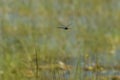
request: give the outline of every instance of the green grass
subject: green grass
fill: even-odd
[[[71,65],[72,67],[70,74],[68,76],[68,80],[109,80],[113,75],[103,75],[105,76],[97,75],[91,70],[89,75],[88,72],[84,71],[82,68],[89,64],[95,63],[99,65],[104,66],[107,68],[113,66],[120,66],[119,62],[120,62],[119,54],[120,50],[120,26],[119,20],[120,22],[119,0],[98,0],[100,1],[94,0],[66,0],[62,1],[48,0],[49,1],[41,0],[22,0],[18,1],[14,0],[5,1],[1,0],[0,3],[0,60],[0,80],[36,80],[36,68],[35,60],[36,56],[35,55],[37,52],[38,56],[37,55],[39,66],[50,65],[54,66],[54,64],[58,64],[59,60],[67,64],[65,65]],[[38,70],[38,80],[66,80],[66,71],[57,70],[52,68],[52,70]],[[62,24],[66,25],[70,23],[73,25],[70,25],[71,29],[67,31],[56,28]],[[96,68],[98,67],[93,67]]]

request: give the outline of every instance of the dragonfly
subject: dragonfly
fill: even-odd
[[[70,27],[68,27],[72,24],[64,25],[62,23],[60,27],[56,27],[58,28],[66,30],[70,29]]]

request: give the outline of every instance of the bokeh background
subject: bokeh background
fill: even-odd
[[[120,78],[120,21],[120,0],[0,0],[0,80],[36,80],[36,55],[37,53],[38,64],[41,68],[38,72],[38,80],[119,80]],[[71,23],[69,30],[64,30],[57,28],[63,25],[67,25]],[[65,63],[63,70],[59,69],[59,62]],[[65,66],[70,66],[73,67],[69,69]],[[58,68],[53,67],[57,65]]]

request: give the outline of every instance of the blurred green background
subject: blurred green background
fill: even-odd
[[[65,64],[73,67],[73,68],[70,74],[64,73],[57,71],[52,72],[45,70],[39,72],[39,80],[110,80],[116,73],[119,77],[120,65],[120,26],[120,0],[0,0],[0,80],[35,80],[35,54],[38,53],[38,59],[39,65],[57,64],[60,61],[64,62]],[[97,66],[104,68],[103,72],[99,74],[101,75],[96,75],[93,71],[87,72],[82,69],[87,66],[92,67],[96,64],[95,68],[99,68]],[[70,27],[71,29],[67,30],[57,29],[62,25],[60,24],[66,25],[71,24]],[[105,69],[110,69],[108,70]]]

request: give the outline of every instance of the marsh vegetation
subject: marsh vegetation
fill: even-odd
[[[0,80],[36,80],[36,78],[39,80],[120,80],[120,21],[120,0],[46,0],[0,0]],[[56,28],[61,26],[61,24],[66,25],[71,24],[69,30],[64,30]],[[36,60],[37,62],[37,68],[36,65]]]

